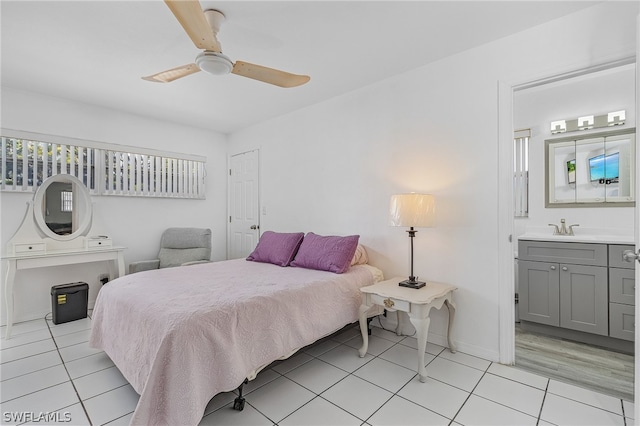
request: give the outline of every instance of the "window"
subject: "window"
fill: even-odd
[[[517,130],[514,135],[514,217],[528,217],[528,172],[529,160],[528,155],[529,145],[529,141],[531,133],[530,129]]]
[[[132,195],[192,198],[204,198],[204,162],[153,155],[136,154],[128,152],[105,150],[104,154],[105,174],[105,195]]]
[[[61,211],[64,212],[72,212],[73,210],[73,192],[71,191],[61,191]]]
[[[0,189],[18,191],[34,191],[47,177],[58,174],[70,174],[81,179],[90,190],[95,189],[95,149],[63,144],[42,142],[18,138],[2,137],[2,161],[0,165]]]
[[[131,147],[87,141],[71,140],[50,136],[30,134],[2,129],[3,134],[17,134],[13,136],[1,136],[0,190],[7,191],[33,192],[48,177],[58,174],[68,174],[78,177],[87,187],[92,195],[149,196],[156,197],[189,198],[205,199],[205,157],[170,153]],[[72,200],[68,206],[72,209]],[[45,143],[42,139],[49,139]]]

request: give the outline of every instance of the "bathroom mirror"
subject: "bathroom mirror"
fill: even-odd
[[[34,218],[40,230],[48,237],[60,241],[72,240],[86,233],[91,225],[91,202],[90,195],[85,185],[76,177],[60,173],[45,180],[35,193],[34,200]]]
[[[583,135],[574,135],[545,141],[545,207],[620,207],[635,206],[634,190],[635,174],[635,127]]]

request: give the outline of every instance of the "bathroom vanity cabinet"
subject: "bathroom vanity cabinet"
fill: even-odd
[[[594,243],[520,240],[518,246],[518,272],[519,314],[521,321],[549,326],[548,330],[557,330],[559,336],[585,341],[584,336],[607,336],[594,343],[607,344],[611,338],[633,341],[635,289],[633,263],[625,262],[622,257],[623,250],[633,250],[633,245]]]

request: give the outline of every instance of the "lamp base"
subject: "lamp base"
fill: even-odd
[[[399,286],[417,289],[424,287],[426,284],[426,282],[418,281],[414,279],[408,279],[399,283]]]

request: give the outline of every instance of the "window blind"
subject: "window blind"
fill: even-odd
[[[107,150],[104,154],[105,170],[105,195],[126,195],[192,198],[204,198],[204,188],[205,166],[204,162],[156,155],[135,154],[133,153]]]
[[[205,199],[205,161],[203,157],[161,152],[109,144],[74,141],[66,142],[57,137],[55,142],[38,140],[21,137],[1,136],[0,191],[10,191],[33,192],[48,177],[58,174],[69,174],[79,178],[93,195],[111,195]]]
[[[516,131],[514,135],[514,217],[528,217],[528,191],[529,141],[531,134],[530,128]]]

